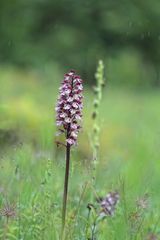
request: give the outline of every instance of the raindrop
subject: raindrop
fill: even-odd
[[[131,27],[133,26],[133,22],[131,21],[130,20],[128,24],[130,28]]]
[[[147,35],[150,36],[151,36],[151,34],[148,30]]]
[[[10,39],[8,42],[8,46],[11,46],[12,43]]]

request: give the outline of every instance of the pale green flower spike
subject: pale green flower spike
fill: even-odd
[[[93,110],[92,114],[93,124],[93,128],[91,136],[91,144],[93,151],[93,180],[95,180],[95,174],[96,166],[98,161],[99,149],[99,140],[100,128],[99,109],[102,98],[102,91],[105,84],[104,71],[104,65],[102,60],[99,60],[98,67],[97,65],[97,70],[95,74],[96,81],[96,85],[94,88],[95,97],[93,103]]]

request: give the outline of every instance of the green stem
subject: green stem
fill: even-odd
[[[66,164],[65,175],[64,186],[63,201],[62,217],[62,238],[63,236],[65,227],[66,215],[67,202],[68,190],[69,173],[70,163],[70,148],[71,148],[70,144],[67,143],[66,150]]]
[[[91,235],[91,240],[95,240],[95,235],[96,225],[97,217],[94,221],[92,228]]]

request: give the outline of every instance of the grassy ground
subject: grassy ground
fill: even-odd
[[[159,91],[134,91],[123,89],[115,89],[110,85],[104,91],[103,99],[100,109],[100,124],[101,128],[100,141],[100,155],[96,175],[96,183],[92,185],[90,166],[92,159],[92,150],[89,139],[93,123],[91,118],[93,95],[90,89],[86,87],[84,92],[85,98],[83,128],[79,138],[79,146],[72,151],[72,159],[70,181],[66,239],[76,239],[125,240],[134,239],[139,240],[144,239],[159,239],[160,225],[160,208],[159,203],[160,193],[159,182],[160,163],[159,159],[160,153],[160,134],[159,130],[160,114],[159,108],[160,96]],[[26,73],[10,69],[6,70],[0,69],[0,76],[1,93],[0,112],[0,207],[2,211],[0,218],[0,239],[23,239],[27,240],[36,239],[44,240],[59,239],[61,224],[61,212],[64,174],[64,147],[57,148],[54,143],[55,137],[55,127],[53,109],[57,95],[58,85],[55,79],[61,80],[61,76],[57,71],[52,80],[50,73]],[[87,219],[88,213],[87,204],[92,203],[99,207],[96,201],[96,197],[104,196],[110,191],[116,191],[120,193],[120,201],[113,217],[107,216],[101,220],[97,220],[94,236],[92,236],[94,223],[96,216],[95,210],[91,210],[91,218]],[[7,202],[12,209],[14,204],[16,214],[14,218],[3,216]]]

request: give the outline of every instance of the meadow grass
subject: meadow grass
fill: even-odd
[[[149,234],[155,234],[158,240],[160,229],[160,208],[159,204],[160,192],[159,183],[160,163],[159,159],[160,153],[160,134],[159,130],[160,114],[159,107],[160,95],[158,90],[143,91],[122,89],[116,89],[110,83],[104,90],[103,97],[100,107],[100,123],[101,127],[100,140],[100,154],[96,174],[96,179],[94,188],[91,183],[90,166],[92,159],[92,149],[90,145],[89,137],[93,121],[91,117],[92,112],[93,92],[87,85],[84,92],[84,107],[83,130],[80,135],[78,148],[72,150],[71,165],[71,174],[69,184],[69,200],[68,205],[66,239],[74,240],[91,239],[108,240],[151,239]],[[43,81],[44,76],[33,73],[25,73],[11,70],[5,71],[1,69],[0,74],[1,93],[0,116],[0,141],[1,145],[0,156],[0,207],[2,211],[7,203],[14,206],[16,217],[7,218],[1,214],[0,219],[0,239],[23,239],[28,240],[35,239],[48,240],[60,238],[63,185],[65,164],[63,147],[56,148],[55,139],[54,105],[58,90],[58,84],[55,80]],[[120,201],[113,217],[107,217],[99,222],[96,227],[95,239],[90,237],[93,226],[94,210],[91,219],[87,220],[88,212],[87,205],[91,203],[96,205],[96,197],[104,196],[110,191],[118,190],[120,197]],[[147,208],[138,208],[136,200],[143,197],[147,194]],[[61,80],[57,72],[56,78]]]

